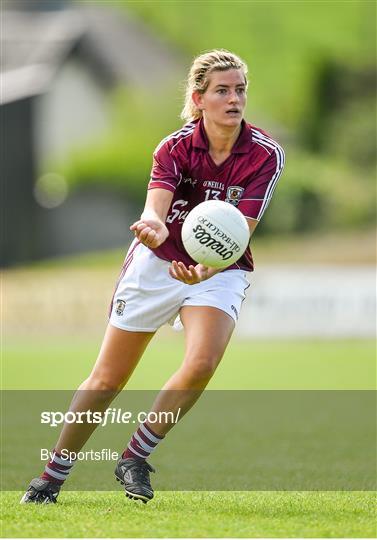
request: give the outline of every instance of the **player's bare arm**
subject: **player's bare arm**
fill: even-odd
[[[196,266],[190,265],[188,267],[182,262],[173,261],[169,271],[170,276],[184,283],[192,285],[208,279],[218,273],[221,269],[209,267],[202,264],[197,264]],[[247,220],[250,232],[250,239],[258,224],[258,221],[247,217]]]
[[[250,218],[247,218],[246,217],[249,228],[250,234],[250,240],[259,222],[258,221],[258,220]]]
[[[130,230],[134,232],[138,240],[149,248],[154,249],[161,245],[169,236],[169,232],[165,224],[166,217],[173,197],[173,193],[167,190],[157,188],[148,191],[144,210],[140,219],[131,225]]]

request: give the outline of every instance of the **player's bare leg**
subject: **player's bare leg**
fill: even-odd
[[[103,412],[109,405],[127,382],[132,374],[154,333],[138,332],[129,332],[108,325],[99,355],[90,375],[80,386],[71,403],[69,410],[75,412],[91,410]],[[65,423],[55,448],[59,453],[63,448],[76,452],[81,449],[97,426],[95,423],[71,424]]]
[[[90,375],[80,386],[73,398],[69,410],[75,412],[96,411],[103,412],[108,406],[127,382],[154,333],[138,332],[129,332],[108,325],[99,355]],[[50,461],[41,477],[32,480],[28,490],[20,501],[24,503],[30,502],[45,503],[55,502],[61,486],[68,474],[73,463],[68,460],[64,460],[60,454],[63,449],[69,452],[78,452],[86,442],[98,424],[85,422],[81,423],[65,423],[55,448],[56,455]]]
[[[235,326],[232,318],[220,309],[209,307],[186,306],[181,309],[180,315],[185,331],[186,346],[184,359],[181,366],[166,383],[153,404],[152,411],[157,413],[161,411],[172,411],[175,419],[179,409],[179,418],[186,414],[197,400],[209,382],[221,360],[228,344]],[[173,427],[174,423],[153,423],[153,429],[158,435],[163,436]]]
[[[181,319],[185,328],[186,340],[186,348],[184,360],[181,367],[167,382],[157,397],[151,409],[154,413],[167,412],[172,412],[175,420],[179,410],[179,419],[193,406],[207,385],[215,371],[223,355],[234,328],[234,323],[231,317],[217,308],[188,306],[181,309]],[[125,487],[126,495],[131,498],[140,499],[145,502],[153,498],[154,493],[150,483],[149,472],[154,470],[146,460],[150,453],[175,423],[164,419],[163,422],[149,424],[148,421],[140,425],[118,463],[115,472],[116,477]]]

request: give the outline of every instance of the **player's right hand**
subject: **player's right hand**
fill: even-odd
[[[146,246],[152,249],[159,247],[167,238],[169,236],[169,232],[165,224],[161,220],[155,219],[140,219],[130,226],[130,230],[133,231],[137,239]]]
[[[169,273],[171,277],[186,284],[190,285],[197,284],[203,281],[208,279],[218,273],[221,270],[216,268],[206,266],[202,264],[197,264],[196,266],[190,265],[188,267],[182,262],[178,262],[173,259],[172,264],[169,268]]]

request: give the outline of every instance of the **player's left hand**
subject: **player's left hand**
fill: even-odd
[[[183,262],[178,262],[173,260],[172,264],[169,268],[169,273],[171,277],[186,284],[193,285],[210,278],[214,275],[219,272],[219,269],[208,267],[202,264],[198,264],[195,266],[191,265],[187,268]]]

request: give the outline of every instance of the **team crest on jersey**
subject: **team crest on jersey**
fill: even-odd
[[[116,309],[115,311],[118,316],[122,316],[126,305],[126,302],[122,300],[118,300],[116,304]]]
[[[229,186],[227,190],[227,195],[225,201],[234,205],[235,206],[237,206],[244,191],[244,188],[243,188],[239,186]]]

